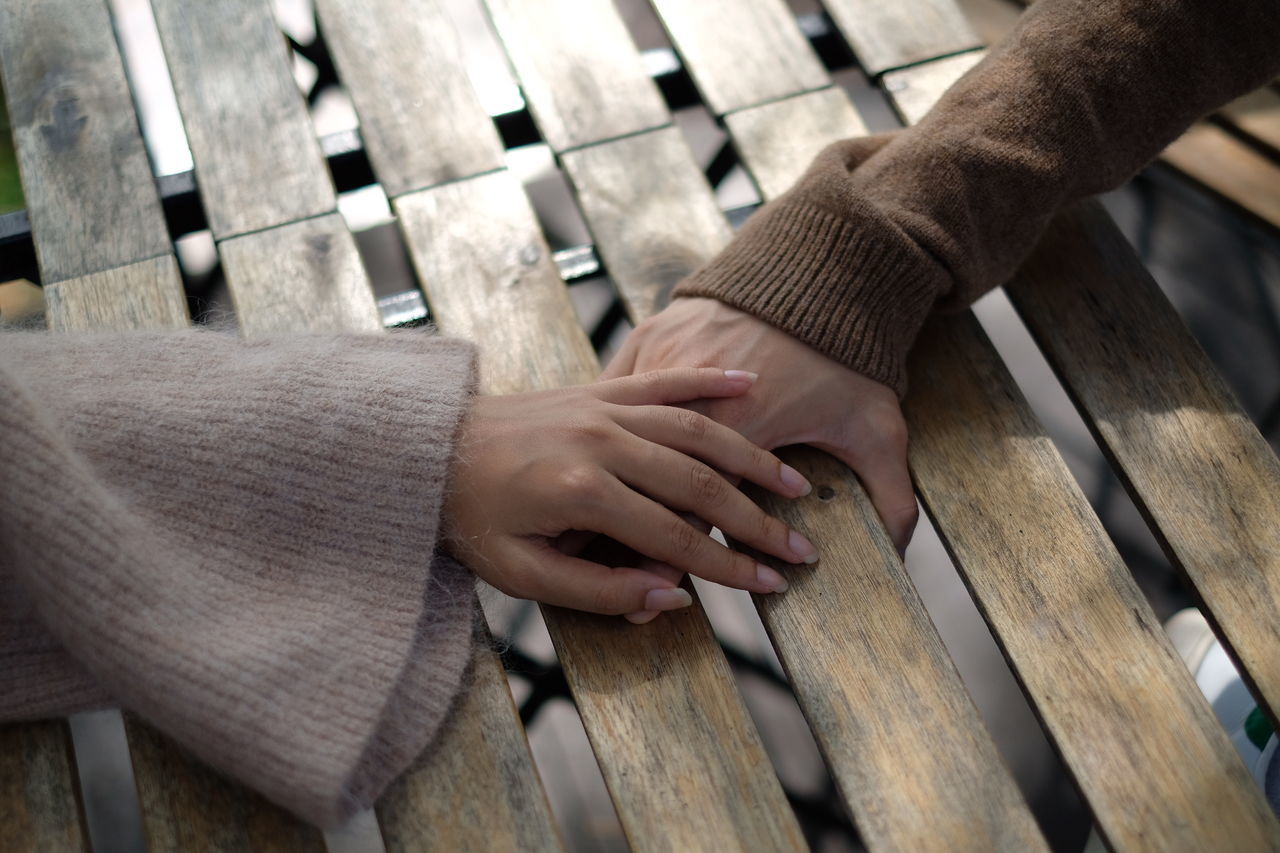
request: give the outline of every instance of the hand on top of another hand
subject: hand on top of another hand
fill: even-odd
[[[561,552],[555,541],[569,530],[607,535],[644,556],[718,583],[762,593],[783,591],[787,584],[775,571],[721,545],[679,515],[683,511],[707,521],[762,552],[792,563],[813,562],[817,553],[810,543],[764,512],[720,474],[741,477],[786,497],[800,497],[811,488],[801,475],[732,430],[700,414],[667,404],[740,396],[750,389],[756,378],[738,371],[685,367],[550,391],[477,398],[463,428],[445,509],[445,541],[450,551],[490,584],[511,595],[603,614],[663,611],[688,606],[691,596],[677,586],[678,574],[609,567]]]
[[[918,511],[907,463],[907,432],[899,401],[891,388],[855,372],[764,321],[712,298],[679,298],[661,312],[639,324],[602,376],[608,378],[669,367],[729,364],[760,374],[749,394],[692,402],[685,405],[735,430],[755,444],[770,450],[792,444],[808,444],[834,455],[858,474],[898,550],[904,551],[917,521]]]

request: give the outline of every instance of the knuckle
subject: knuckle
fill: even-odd
[[[602,472],[594,466],[583,464],[569,466],[558,472],[556,481],[557,491],[579,499],[592,500],[602,498],[604,490],[604,478]]]
[[[696,552],[700,535],[696,529],[681,519],[677,519],[670,525],[669,538],[675,554],[690,555]]]
[[[706,417],[689,409],[672,409],[672,416],[675,420],[677,428],[687,437],[696,443],[702,442],[706,437],[710,423]]]
[[[591,594],[589,600],[589,607],[591,612],[608,615],[618,615],[629,609],[624,606],[620,592],[612,585],[604,585],[594,590]]]
[[[689,478],[691,491],[699,506],[715,508],[723,505],[727,497],[727,483],[712,469],[699,463],[690,466]]]

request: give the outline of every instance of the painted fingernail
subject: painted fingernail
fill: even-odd
[[[625,614],[625,618],[630,622],[634,624],[645,624],[653,620],[659,615],[659,611],[649,610]]]
[[[776,593],[785,592],[789,586],[788,582],[777,572],[769,567],[762,564],[757,564],[757,579],[760,584],[766,587],[768,591]]]
[[[725,370],[724,373],[725,378],[732,380],[748,381],[754,383],[759,377],[758,373],[739,370]]]
[[[795,492],[799,492],[799,496],[805,496],[812,492],[812,486],[806,478],[795,469],[788,465],[782,463],[779,473],[779,478],[788,489]]]
[[[645,611],[666,611],[675,610],[687,607],[692,604],[692,598],[688,591],[681,588],[674,588],[670,589],[656,589],[648,591],[645,601]]]
[[[817,562],[818,558],[816,547],[805,537],[801,534],[795,531],[791,531],[789,535],[789,547],[793,553],[803,561],[806,565],[811,565]]]

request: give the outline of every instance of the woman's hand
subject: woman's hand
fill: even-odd
[[[784,591],[787,583],[777,572],[723,546],[679,516],[684,511],[760,551],[794,563],[816,561],[816,549],[800,535],[766,514],[719,473],[743,478],[786,497],[800,497],[811,489],[802,475],[731,430],[702,415],[665,404],[743,395],[755,384],[755,374],[711,368],[684,368],[651,372],[600,383],[542,392],[478,398],[464,427],[445,511],[447,547],[486,581],[510,595],[603,614],[672,610],[689,605],[691,597],[670,578],[636,568],[611,568],[562,553],[553,544],[567,530],[604,534],[652,559],[717,583],[762,593]]]

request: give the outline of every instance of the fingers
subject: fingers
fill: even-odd
[[[758,378],[756,374],[745,371],[687,367],[646,372],[598,383],[591,387],[594,394],[603,401],[623,405],[656,405],[684,402],[701,398],[738,396],[747,392]]]
[[[805,477],[772,454],[756,446],[736,431],[689,409],[657,406],[630,406],[614,412],[614,420],[630,432],[657,445],[668,447],[702,460],[719,470],[748,480],[785,497],[800,497],[810,493],[813,489]]]
[[[611,568],[564,554],[544,543],[524,541],[510,546],[498,557],[513,568],[503,574],[511,579],[502,589],[509,594],[568,608],[607,615],[617,615],[634,612],[660,612],[682,609],[692,604],[691,594],[677,586],[674,580],[636,568]]]
[[[598,377],[598,381],[606,381],[627,376],[634,372],[638,351],[638,337],[634,332],[625,338],[621,347]]]
[[[634,491],[617,480],[615,486],[609,489],[605,499],[583,508],[583,516],[574,526],[604,533],[648,557],[713,582],[760,593],[781,592],[787,588],[787,581],[774,570],[718,543],[660,504]]]
[[[881,424],[860,439],[843,437],[839,443],[816,443],[819,448],[834,455],[852,469],[863,483],[875,508],[900,555],[905,556],[905,551],[918,520],[919,512],[907,461],[907,442],[905,426],[892,420]]]
[[[727,535],[760,551],[794,563],[813,563],[817,561],[817,549],[800,534],[766,513],[749,498],[708,465],[665,447],[634,438],[635,451],[617,456],[612,471],[624,482],[670,509],[688,511],[704,521],[721,529]],[[773,468],[779,464],[775,458]]]

